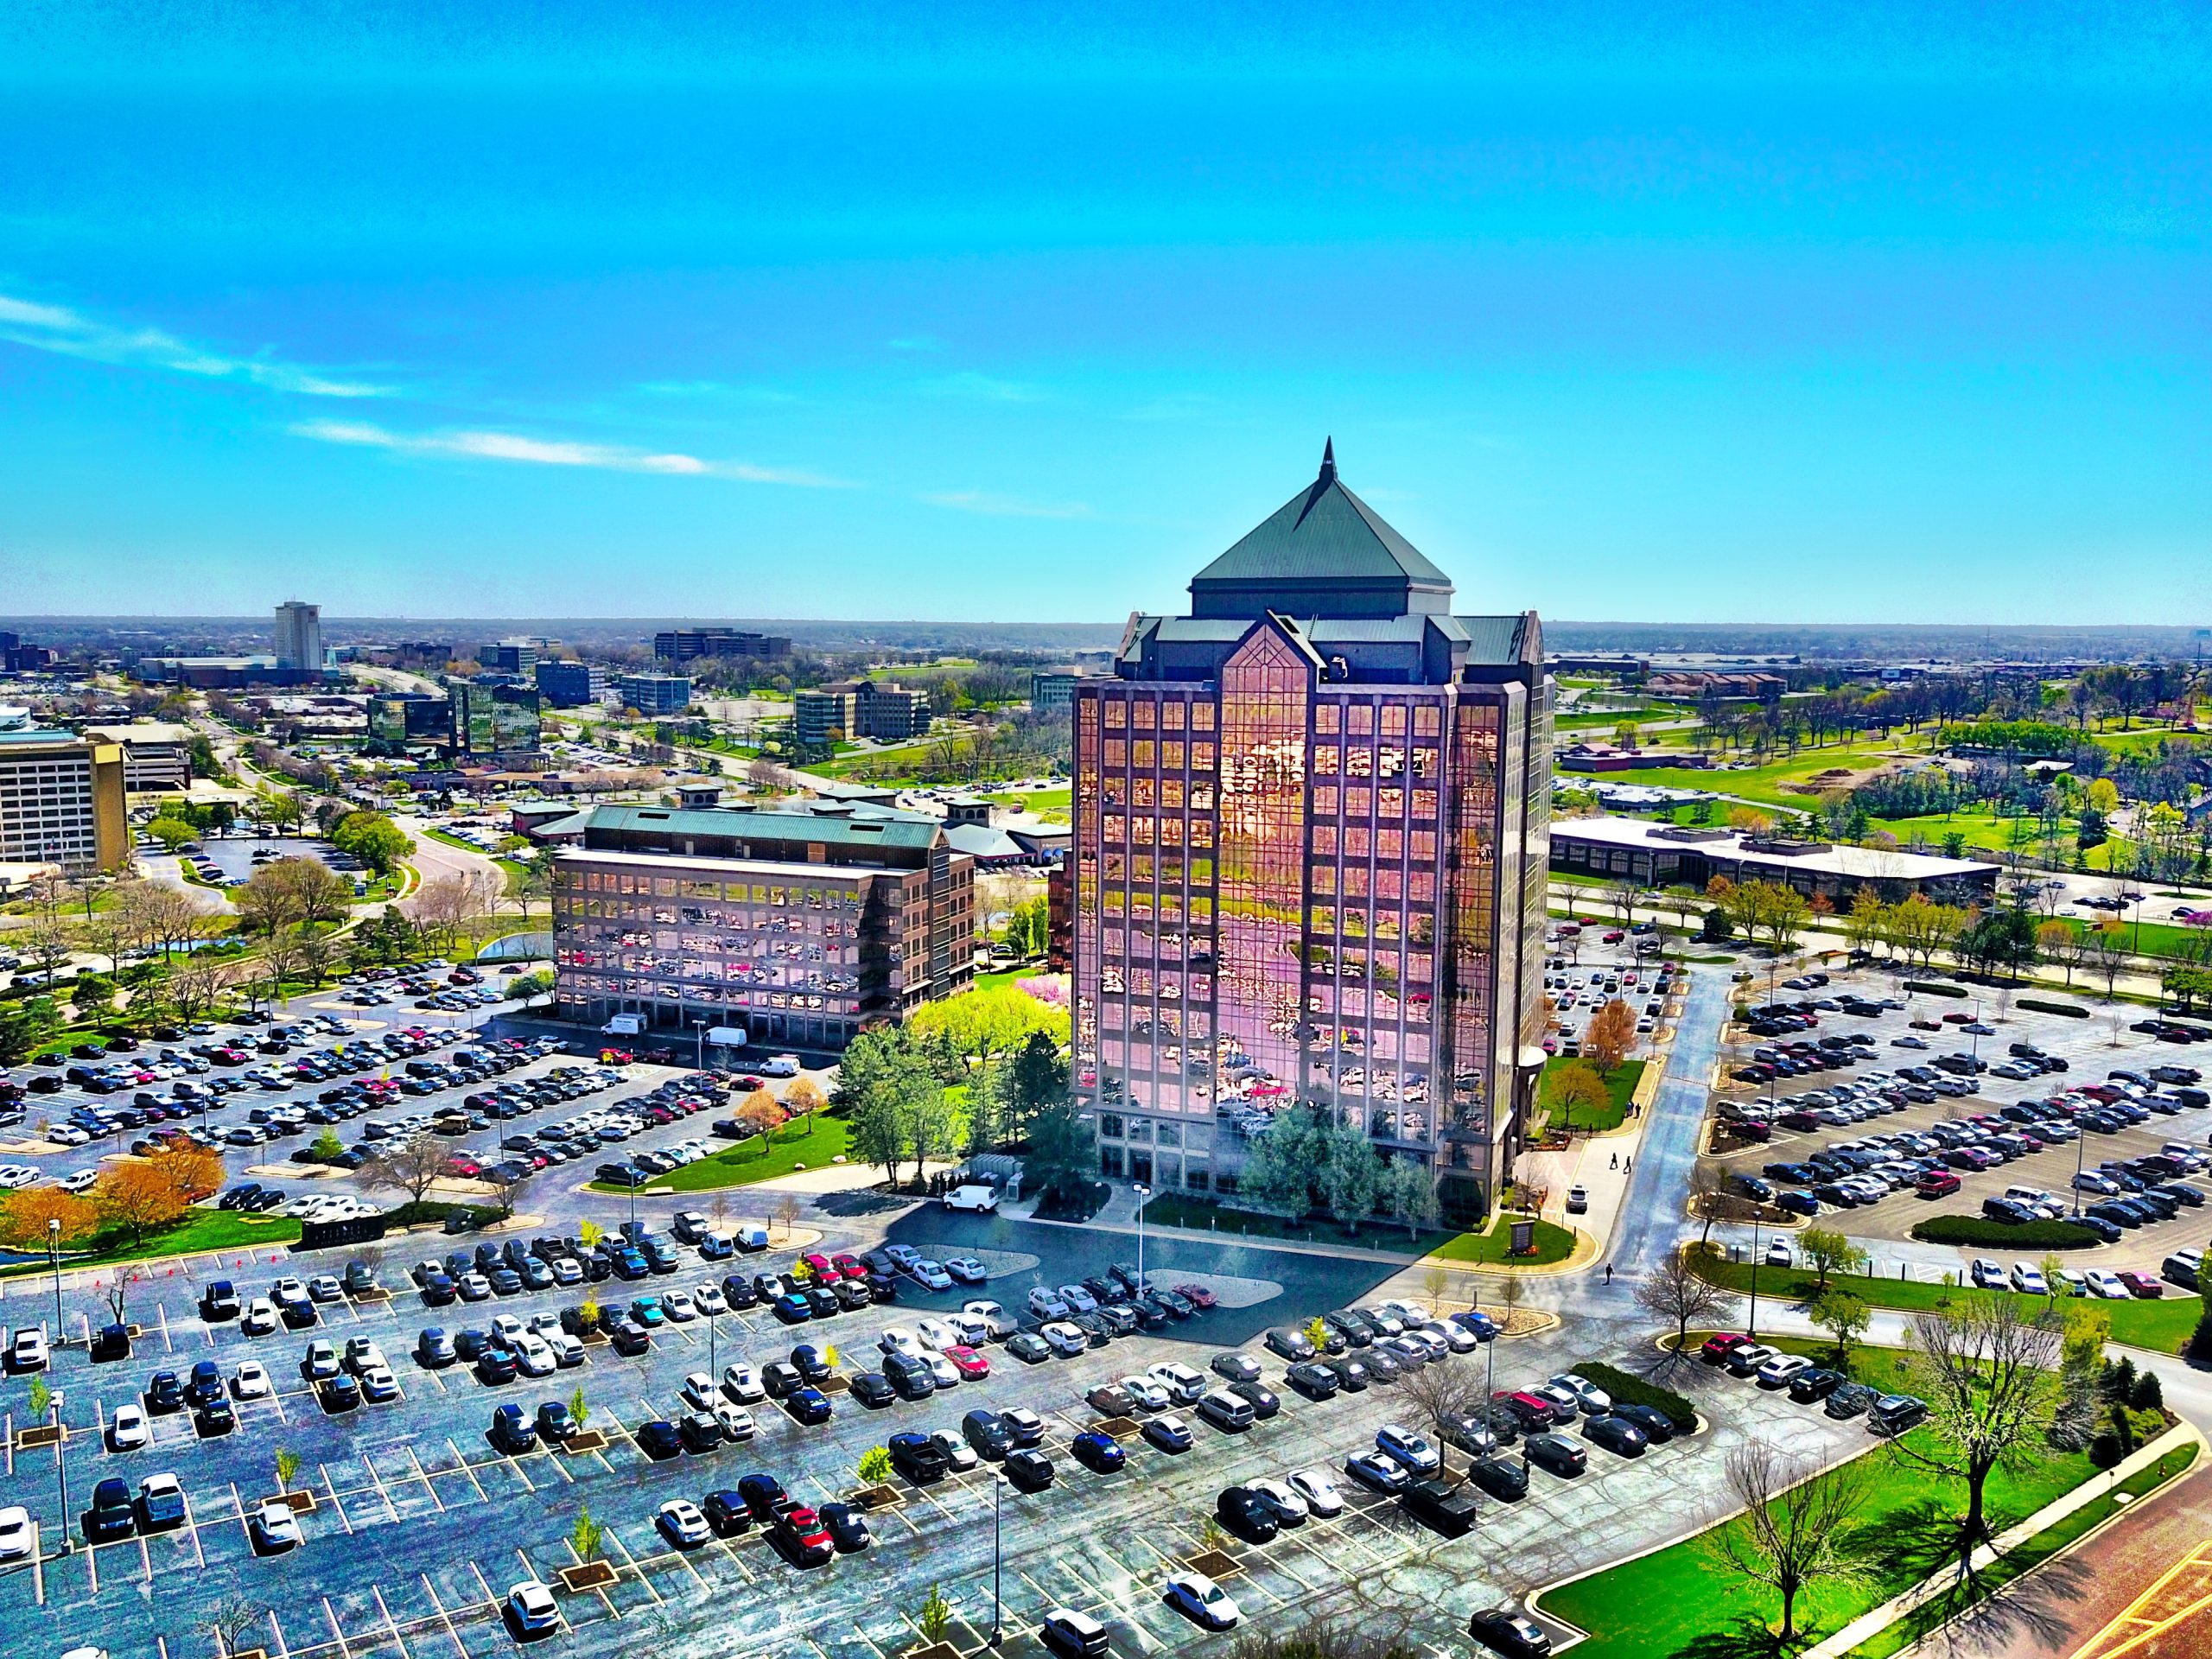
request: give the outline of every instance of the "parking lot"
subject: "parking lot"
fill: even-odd
[[[1870,1154],[1904,1179],[1903,1165],[1923,1159],[1958,1182],[1957,1191],[1923,1197],[1910,1179],[1873,1202],[1843,1207],[1824,1201],[1820,1221],[1875,1248],[1904,1244],[1913,1224],[1935,1214],[1981,1215],[1983,1202],[2019,1187],[2045,1195],[2066,1216],[2097,1205],[2107,1195],[2077,1190],[2075,1176],[2163,1152],[2191,1168],[2138,1178],[2145,1185],[2175,1182],[2212,1195],[2212,1180],[2203,1179],[2212,1107],[2181,1104],[2182,1082],[2152,1078],[2152,1068],[2212,1069],[2212,1049],[2201,1043],[2178,1044],[2128,1027],[2147,1011],[2078,1019],[2011,1006],[2001,1013],[1992,997],[1964,1001],[1905,991],[1887,974],[1835,973],[1826,985],[1774,990],[1772,1001],[1809,1004],[1817,1025],[1786,1039],[1744,1037],[1730,1064],[1751,1062],[1755,1052],[1782,1043],[1859,1037],[1856,1063],[1754,1084],[1734,1082],[1716,1098],[1716,1111],[1764,1117],[1772,1138],[1719,1155],[1727,1169],[1802,1192],[1815,1185],[1783,1173],[1823,1153]],[[2118,1242],[2066,1253],[2069,1266],[2158,1273],[2164,1259],[2180,1248],[2201,1249],[2212,1230],[2212,1211],[2183,1203],[2174,1217],[2122,1229]],[[2121,1123],[2080,1090],[2112,1086],[2111,1072],[2133,1072],[2149,1085],[2126,1084],[2120,1109],[2142,1121]],[[2038,1067],[2012,1054],[2013,1044],[2031,1044],[2064,1068]],[[1937,1059],[1961,1054],[1988,1067],[1978,1073],[1936,1070]],[[1843,1007],[1853,996],[1903,1004],[1870,1015]],[[1770,1001],[1764,979],[1743,987],[1757,1007]],[[2071,1108],[2041,1112],[2029,1104],[2069,1097]],[[1914,1244],[1888,1255],[1942,1254],[1941,1248]],[[1916,1082],[1899,1074],[1923,1066],[1931,1074]],[[2000,1077],[2008,1066],[2035,1075]],[[1846,1121],[1812,1122],[1819,1113]]]
[[[33,1630],[98,1641],[114,1653],[204,1650],[212,1621],[242,1605],[256,1614],[238,1642],[285,1656],[503,1652],[515,1644],[496,1609],[511,1585],[577,1564],[569,1535],[584,1506],[607,1529],[602,1554],[620,1573],[606,1588],[559,1598],[563,1644],[597,1653],[681,1631],[688,1651],[890,1656],[914,1644],[913,1615],[933,1583],[957,1603],[956,1641],[972,1649],[988,1628],[993,1502],[1002,1504],[1002,1585],[1008,1631],[1025,1634],[1046,1608],[1073,1605],[1107,1622],[1117,1652],[1141,1653],[1207,1641],[1160,1599],[1166,1575],[1198,1551],[1215,1494],[1230,1483],[1305,1466],[1336,1467],[1407,1408],[1389,1387],[1316,1402],[1281,1387],[1283,1366],[1252,1342],[1260,1329],[1352,1300],[1357,1286],[1325,1257],[1299,1298],[1279,1294],[1281,1254],[1176,1243],[1147,1264],[1160,1280],[1211,1280],[1246,1304],[1033,1366],[991,1347],[991,1375],[933,1400],[868,1411],[840,1394],[830,1422],[804,1429],[771,1404],[754,1405],[755,1440],[656,1463],[638,1448],[639,1426],[677,1415],[685,1374],[781,1357],[797,1338],[835,1342],[848,1370],[874,1360],[877,1332],[958,1301],[930,1293],[795,1330],[754,1312],[661,1328],[647,1354],[626,1359],[594,1343],[578,1368],[489,1387],[465,1366],[427,1370],[412,1357],[423,1325],[486,1322],[481,1311],[423,1308],[395,1266],[384,1274],[397,1295],[327,1306],[321,1327],[256,1338],[198,1318],[186,1282],[162,1285],[131,1361],[92,1368],[80,1348],[64,1351],[49,1377],[65,1400],[71,1508],[81,1512],[97,1480],[174,1471],[187,1497],[182,1526],[50,1558],[57,1513],[52,1452],[16,1448],[27,1379],[6,1383],[10,1450],[0,1502],[26,1505],[40,1523],[50,1559],[0,1575],[0,1626],[16,1647]],[[1485,1498],[1475,1535],[1447,1542],[1340,1475],[1348,1508],[1257,1547],[1239,1545],[1229,1588],[1250,1617],[1387,1587],[1440,1653],[1462,1653],[1465,1613],[1535,1581],[1618,1553],[1623,1515],[1684,1529],[1721,1507],[1718,1452],[1752,1429],[1825,1450],[1862,1443],[1865,1433],[1722,1376],[1694,1378],[1713,1430],[1627,1462],[1592,1446],[1588,1473],[1568,1481],[1536,1471],[1528,1498],[1509,1506]],[[674,1549],[652,1526],[655,1508],[766,1469],[811,1503],[849,1493],[861,1453],[899,1430],[956,1428],[964,1410],[1014,1405],[1039,1412],[1058,1478],[1039,1495],[997,1494],[985,1469],[913,1488],[874,1516],[869,1554],[797,1569],[756,1529],[690,1550]],[[1197,1366],[1232,1342],[1262,1356],[1281,1412],[1239,1435],[1220,1433],[1188,1412],[1198,1443],[1177,1457],[1132,1440],[1123,1473],[1095,1475],[1065,1454],[1071,1438],[1095,1423],[1086,1391],[1168,1357]],[[238,1427],[220,1439],[200,1439],[188,1414],[155,1416],[150,1446],[118,1453],[104,1443],[116,1407],[137,1401],[151,1372],[213,1357],[227,1376],[248,1356],[263,1361],[278,1385],[271,1398],[237,1402]],[[963,1248],[1007,1270],[983,1292],[1014,1306],[1046,1252],[983,1246],[979,1236],[1066,1252],[1051,1271],[1098,1270],[1101,1245],[1076,1230],[920,1210],[899,1217],[893,1229],[945,1254]],[[329,1415],[296,1370],[308,1337],[363,1334],[381,1344],[401,1383],[401,1399]],[[486,1434],[495,1406],[567,1399],[581,1388],[602,1445],[588,1452],[501,1453]],[[300,1459],[292,1487],[313,1495],[296,1552],[257,1556],[245,1521],[276,1490],[279,1449]],[[1497,1386],[1534,1381],[1575,1356],[1535,1341],[1495,1348]],[[710,1282],[720,1270],[687,1255],[681,1272],[601,1294]],[[529,1313],[575,1302],[575,1292],[501,1298],[493,1311]],[[16,1284],[4,1307],[35,1307],[34,1287]],[[1490,1349],[1439,1363],[1487,1366]],[[777,1251],[744,1265],[788,1264]]]

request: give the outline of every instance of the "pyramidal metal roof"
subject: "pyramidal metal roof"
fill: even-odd
[[[1318,479],[1198,573],[1192,584],[1194,595],[1202,585],[1299,582],[1408,582],[1420,587],[1451,588],[1450,579],[1351,491],[1338,478],[1332,439],[1326,442]]]

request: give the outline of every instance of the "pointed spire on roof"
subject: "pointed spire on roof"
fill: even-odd
[[[1318,482],[1324,486],[1334,481],[1337,475],[1337,468],[1333,455],[1333,446],[1332,436],[1325,437],[1325,450],[1320,467]]]

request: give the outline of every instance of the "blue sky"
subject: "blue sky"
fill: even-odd
[[[1346,480],[1457,577],[1464,605],[1593,620],[2212,620],[2212,35],[2199,8],[1896,7],[1662,12],[1628,6],[1462,7],[823,8],[733,22],[728,7],[544,5],[486,29],[466,8],[114,7],[93,27],[54,7],[0,19],[0,611],[247,613],[294,593],[350,614],[819,616],[1095,620],[1175,604],[1191,572],[1303,483],[1332,433]]]

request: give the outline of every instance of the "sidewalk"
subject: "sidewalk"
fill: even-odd
[[[2092,1477],[1974,1552],[1970,1568],[1977,1572],[1989,1567],[2005,1554],[2105,1496],[2126,1479],[2179,1446],[2194,1443],[2201,1449],[2206,1443],[2195,1427],[2184,1421],[2140,1448],[2100,1477]],[[1955,1569],[1948,1569],[1872,1610],[1807,1650],[1801,1659],[1839,1659],[1936,1596],[1956,1580]]]

